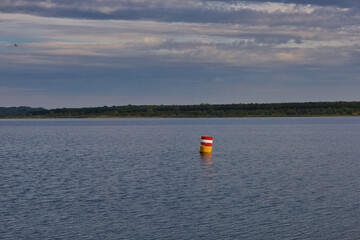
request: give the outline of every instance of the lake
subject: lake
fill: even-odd
[[[35,120],[0,120],[0,239],[360,239],[360,117],[331,117],[326,118],[210,118],[164,119],[57,119]],[[199,154],[200,139],[202,135],[214,137],[213,154],[203,156]]]

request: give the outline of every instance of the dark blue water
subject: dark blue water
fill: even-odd
[[[231,118],[227,119],[96,119],[74,120],[0,120],[0,239],[360,239],[360,118]],[[214,136],[213,156],[200,156],[199,149],[201,135]]]

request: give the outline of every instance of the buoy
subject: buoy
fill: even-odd
[[[200,153],[212,153],[213,137],[203,136],[201,136],[201,142],[200,149]]]

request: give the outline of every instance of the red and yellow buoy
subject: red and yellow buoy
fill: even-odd
[[[200,149],[200,153],[212,153],[213,137],[203,136],[201,136],[201,142]]]

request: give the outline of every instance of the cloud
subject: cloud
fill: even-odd
[[[41,95],[43,100],[54,96],[53,105],[56,101],[66,103],[60,99],[66,96],[84,95],[79,101],[92,102],[108,95],[114,100],[117,95],[128,96],[128,101],[135,101],[136,97],[143,99],[166,99],[165,94],[174,103],[182,99],[204,102],[202,94],[206,95],[206,91],[218,93],[218,99],[206,102],[243,101],[256,98],[251,93],[259,99],[270,99],[270,93],[281,93],[284,99],[302,95],[294,93],[298,87],[303,92],[314,86],[321,93],[321,86],[345,85],[342,95],[347,97],[345,89],[350,89],[350,84],[354,85],[352,92],[358,89],[360,53],[360,11],[356,2],[346,1],[342,3],[318,1],[274,1],[270,2],[254,1],[239,2],[233,1],[168,0],[88,1],[69,1],[5,0],[0,2],[0,20],[2,24],[0,31],[0,86],[4,89],[12,89],[10,95],[22,96],[13,89],[44,89],[43,93],[33,91],[33,95]],[[193,90],[200,89],[207,83],[207,90]],[[42,101],[34,97],[31,102]],[[263,98],[260,92],[269,97]],[[19,47],[12,46],[15,41]],[[238,98],[239,93],[244,97]]]
[[[6,50],[1,58],[5,59],[12,64],[60,64],[101,65],[105,58],[106,65],[130,66],[136,62],[146,64],[139,59],[152,58],[159,62],[178,62],[215,63],[225,66],[237,66],[278,65],[284,67],[290,64],[314,64],[318,65],[322,62],[333,63],[329,61],[319,61],[318,55],[327,59],[336,58],[338,64],[344,64],[349,60],[349,56],[343,56],[336,51],[350,52],[360,43],[358,25],[342,26],[338,28],[326,27],[287,25],[257,25],[214,23],[173,23],[149,21],[136,21],[114,20],[109,21],[97,20],[64,19],[41,17],[19,14],[0,14],[1,18],[8,23],[3,29],[0,37],[11,34],[16,35],[20,39],[29,39],[20,44],[20,51],[15,52],[11,46],[2,48]],[[92,57],[85,61],[77,60],[83,56]],[[324,56],[322,48],[326,48],[327,56]],[[31,29],[31,32],[25,30],[20,32],[19,29]],[[1,45],[6,46],[5,41]],[[130,60],[134,62],[129,64]],[[125,63],[124,59],[128,59]]]
[[[351,15],[358,15],[360,9],[352,7],[360,5],[353,1],[347,1],[347,4],[338,4],[337,7],[326,5],[322,6],[316,5],[325,1],[311,1],[289,1],[285,4],[278,1],[269,2],[257,1],[238,2],[230,1],[172,0],[154,0],[140,1],[136,0],[120,1],[111,0],[105,1],[54,1],[32,0],[28,1],[18,0],[5,0],[0,3],[1,11],[9,13],[23,13],[41,16],[67,18],[94,19],[140,20],[145,20],[167,22],[229,23],[246,24],[270,24],[274,25],[289,24],[303,24],[305,20],[307,25],[315,25],[332,23],[333,24],[337,23],[337,20],[344,20],[349,24],[357,22],[357,19],[351,18]],[[335,21],[328,21],[333,18]],[[345,6],[349,6],[346,8],[340,8]],[[345,13],[346,18],[342,17]]]
[[[298,4],[310,4],[324,6],[336,6],[346,8],[359,8],[360,6],[360,2],[356,0],[340,0],[342,1],[336,0],[328,0],[324,1],[320,0],[271,0],[271,2],[291,3]],[[266,2],[266,0],[246,0],[249,2],[258,2],[263,3],[261,2]]]

